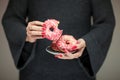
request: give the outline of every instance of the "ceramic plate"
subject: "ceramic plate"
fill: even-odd
[[[54,55],[61,53],[63,52],[54,51],[53,48],[52,50],[50,46],[49,45],[46,49],[47,52]],[[76,51],[71,52],[74,53],[78,51]]]
[[[50,46],[49,45],[46,49],[47,52],[54,55],[61,53],[63,52],[54,51],[53,48],[52,50]]]

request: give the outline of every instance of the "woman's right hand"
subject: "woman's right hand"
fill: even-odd
[[[43,39],[42,36],[42,26],[43,22],[37,21],[31,21],[33,22],[29,22],[26,28],[26,35],[27,33],[26,41],[32,43],[33,43],[38,39]]]

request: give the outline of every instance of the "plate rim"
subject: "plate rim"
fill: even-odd
[[[46,51],[49,53],[54,55],[62,53],[63,52],[54,52],[47,49],[51,47],[49,46],[47,46]]]

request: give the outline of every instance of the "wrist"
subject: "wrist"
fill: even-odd
[[[28,42],[29,42],[29,40],[27,36],[25,41]]]
[[[31,43],[33,43],[37,41],[30,38],[27,36],[25,41]]]

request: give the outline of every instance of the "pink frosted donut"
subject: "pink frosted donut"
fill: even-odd
[[[53,50],[64,52],[66,53],[67,52],[71,52],[76,50],[77,48],[77,46],[76,46],[78,42],[73,36],[69,35],[62,35],[59,40],[55,43],[54,42],[52,46],[51,46]]]
[[[42,32],[42,36],[43,38],[47,38],[47,39],[55,41],[59,39],[62,34],[63,31],[59,29],[58,28],[59,21],[58,21],[54,19],[49,19],[45,21],[42,26],[43,28]]]
[[[57,46],[56,43],[53,42],[51,45],[51,48],[55,51],[61,52]]]

